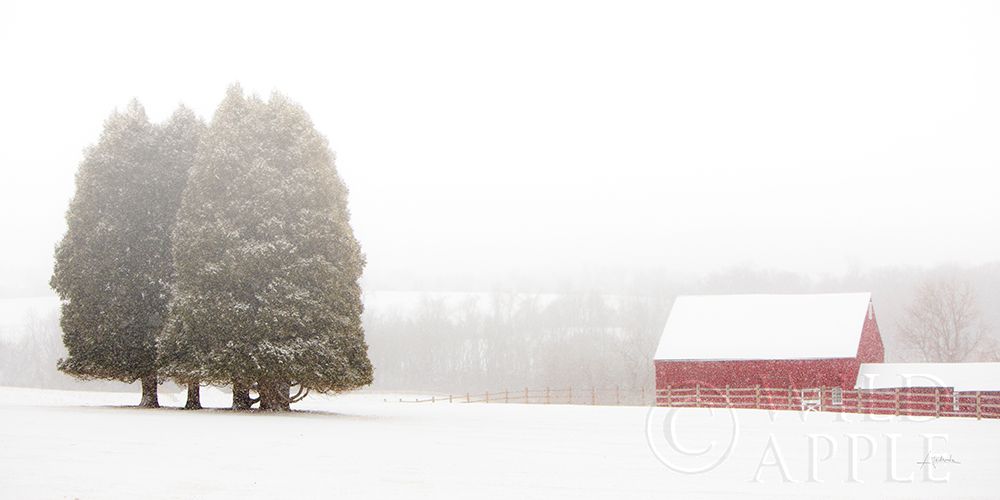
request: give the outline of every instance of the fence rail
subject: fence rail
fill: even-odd
[[[1000,392],[954,392],[946,388],[849,390],[833,387],[802,388],[752,387],[713,387],[697,385],[653,390],[617,387],[609,388],[556,388],[504,390],[475,393],[434,395],[429,397],[409,399],[399,398],[400,403],[489,403],[609,405],[732,408],[802,411],[816,411],[942,417],[948,416],[986,418],[1000,418]]]
[[[535,389],[525,388],[513,390],[506,389],[481,393],[445,394],[413,399],[399,398],[400,403],[497,403],[546,404],[626,405],[633,406],[652,405],[655,401],[655,391],[643,388],[636,389],[619,387],[607,388],[588,387],[584,388],[572,387]]]
[[[819,411],[919,416],[950,416],[984,418],[1000,418],[1000,392],[955,392],[948,388],[879,389],[872,390],[860,389],[847,390],[835,387],[799,388],[731,387],[723,388],[696,385],[656,390],[657,406],[682,407],[716,407],[806,411]]]

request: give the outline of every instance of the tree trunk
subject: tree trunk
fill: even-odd
[[[270,411],[286,411],[290,410],[290,398],[289,394],[291,385],[289,381],[273,380],[263,380],[258,382],[258,386],[260,395],[261,410]]]
[[[250,387],[249,384],[236,381],[234,380],[232,394],[233,394],[232,405],[232,410],[249,410],[253,402],[249,394]]]
[[[139,406],[149,408],[158,408],[157,378],[155,374],[146,376],[141,378],[142,394],[142,398]]]
[[[193,382],[188,384],[187,389],[187,401],[183,409],[195,410],[202,409],[202,406],[200,402],[200,382]]]

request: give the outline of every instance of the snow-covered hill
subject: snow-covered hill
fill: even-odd
[[[90,393],[0,388],[0,498],[575,498],[918,498],[996,498],[1000,485],[1000,420],[942,419],[916,422],[899,419],[872,421],[854,415],[809,414],[804,421],[798,414],[745,410],[730,412],[689,409],[673,413],[634,407],[398,403],[394,394],[362,394],[308,398],[291,414],[242,414],[219,410],[191,412],[174,409],[144,410],[121,406],[136,403],[138,394]],[[210,406],[226,406],[228,394],[208,388],[202,398]],[[930,436],[937,464],[924,466],[924,436]],[[678,455],[677,449],[699,450],[712,442],[714,447],[703,455]],[[181,405],[182,394],[162,394],[163,405]],[[673,446],[664,438],[664,425],[672,423],[677,435]],[[810,482],[810,441],[816,450],[815,482]],[[938,477],[948,477],[943,483],[928,482],[921,468]],[[699,474],[671,470],[708,468]],[[914,482],[892,483],[890,475]]]

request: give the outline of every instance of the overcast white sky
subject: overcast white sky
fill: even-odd
[[[104,117],[136,96],[155,120],[164,119],[182,101],[208,118],[229,83],[239,80],[249,92],[282,91],[305,106],[337,152],[339,169],[350,187],[355,229],[369,258],[369,279],[390,287],[394,276],[501,272],[558,272],[580,266],[662,267],[696,273],[745,264],[814,273],[837,273],[850,264],[976,264],[1000,257],[1000,8],[995,2],[491,2],[354,2],[348,5],[234,2],[6,2],[0,8],[0,296],[46,294],[54,246],[64,230],[64,216],[83,148],[97,140]]]

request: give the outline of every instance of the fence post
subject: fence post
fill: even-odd
[[[485,394],[485,403],[489,403],[489,391],[486,391]]]
[[[550,388],[548,387],[546,387],[545,398],[545,404],[550,404]]]
[[[857,413],[862,413],[862,397],[861,388],[857,388],[856,391],[856,407]]]
[[[437,401],[434,399],[436,399],[435,396],[432,395],[431,402],[434,403]]]
[[[760,408],[760,404],[761,388],[760,384],[755,385],[755,405],[754,407],[758,409]]]
[[[595,389],[592,385],[592,405],[596,405],[596,387]]]
[[[695,400],[695,406],[700,406],[700,383],[696,383]]]
[[[900,389],[896,387],[895,392],[895,414],[897,417],[900,413]]]
[[[451,403],[453,402],[453,399],[451,394],[449,394],[448,398],[448,402]]]
[[[935,409],[935,417],[938,418],[940,417],[940,401],[939,388],[935,387],[934,389]]]
[[[467,391],[466,396],[466,403],[470,403],[470,395]]]
[[[731,407],[730,396],[730,386],[727,384],[725,387],[725,398],[726,408]]]
[[[528,404],[529,402],[529,391],[527,387],[526,386],[524,390],[525,398],[525,404]]]
[[[787,402],[788,410],[792,410],[793,409],[792,398],[792,391],[793,391],[791,386],[789,386],[787,390]]]
[[[670,407],[672,406],[672,402],[671,385],[667,385],[667,406]]]
[[[508,391],[506,388],[504,391],[504,403],[508,403],[509,401],[509,396]]]
[[[818,391],[819,393],[819,411],[823,412],[823,402],[824,390],[824,386],[820,386]]]

